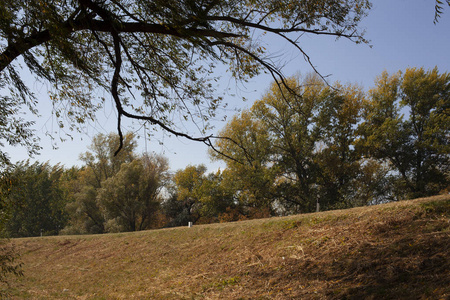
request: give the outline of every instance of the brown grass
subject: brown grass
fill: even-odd
[[[12,299],[246,299],[450,299],[450,195],[436,197],[347,210],[229,223],[131,233],[90,236],[66,236],[18,239],[12,241],[21,254],[25,276],[12,284]]]

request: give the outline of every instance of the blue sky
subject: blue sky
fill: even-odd
[[[434,25],[434,1],[424,0],[375,0],[369,15],[361,24],[366,31],[365,37],[369,40],[372,47],[362,44],[357,45],[345,39],[336,40],[332,37],[316,36],[304,36],[300,42],[321,74],[326,75],[330,74],[329,82],[338,81],[342,83],[357,83],[368,89],[372,87],[375,78],[385,70],[391,73],[411,67],[423,67],[427,69],[438,67],[441,72],[450,72],[450,10],[447,6],[438,24]],[[50,138],[44,134],[48,130],[55,130],[56,125],[52,124],[50,110],[46,104],[42,104],[41,115],[36,124],[36,132],[41,138],[42,152],[33,160],[48,161],[53,164],[61,163],[68,167],[74,165],[82,165],[78,158],[80,153],[87,151],[87,147],[96,133],[106,133],[114,131],[116,126],[115,111],[110,107],[103,110],[100,117],[101,121],[88,127],[85,133],[74,136],[73,141],[57,142],[58,149],[53,149]],[[143,139],[139,140],[139,152],[145,151],[160,153],[169,158],[171,169],[176,170],[188,165],[205,164],[210,171],[225,165],[219,162],[211,162],[207,154],[207,147],[203,144],[161,135],[155,140],[151,140],[145,143]],[[262,96],[272,81],[269,75],[261,75],[244,86],[240,85],[236,86],[233,81],[225,82],[219,89],[230,89],[225,98],[231,107],[246,108]],[[295,51],[287,51],[283,58],[285,63],[284,74],[288,76],[298,73],[305,74],[312,70]],[[25,149],[7,147],[6,150],[14,161],[28,159]],[[40,83],[35,83],[30,77],[31,87],[39,94],[46,94],[46,86]],[[285,51],[287,45],[275,43],[271,46],[276,51]],[[226,123],[216,123],[217,131]],[[249,101],[242,102],[239,96],[245,96]],[[159,141],[165,142],[162,146]]]

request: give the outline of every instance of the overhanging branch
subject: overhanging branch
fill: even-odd
[[[234,38],[239,37],[242,35],[232,33],[224,32],[208,29],[187,29],[179,30],[167,25],[130,22],[119,22],[116,30],[121,33],[149,33],[174,36],[174,37],[187,38],[196,36],[211,37],[219,39]],[[49,29],[36,33],[32,34],[26,38],[18,39],[12,43],[10,43],[0,55],[0,72],[4,70],[13,60],[24,53],[53,39],[53,34]],[[99,32],[111,32],[111,23],[106,21],[87,19],[80,19],[73,21],[67,21],[57,26],[60,30],[57,34],[61,34],[61,29],[69,35],[76,31],[89,30]]]

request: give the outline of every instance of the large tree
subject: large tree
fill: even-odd
[[[234,190],[236,194],[236,199],[240,207],[244,209],[243,214],[248,215],[252,211],[263,209],[271,212],[272,203],[274,199],[273,189],[274,173],[268,166],[272,160],[273,148],[266,123],[261,120],[254,117],[252,110],[245,110],[233,117],[220,132],[219,135],[228,138],[226,139],[218,140],[215,145],[219,152],[211,151],[211,154],[214,159],[225,159],[228,168],[223,172],[224,184],[229,189]]]
[[[147,156],[137,159],[129,163],[123,163],[117,174],[102,182],[102,187],[99,191],[96,199],[106,221],[105,231],[135,231],[149,229],[161,201],[161,190],[168,177],[168,162],[163,156]]]
[[[399,72],[390,76],[386,71],[376,80],[376,87],[370,91],[370,100],[365,104],[364,115],[364,122],[360,125],[361,139],[357,144],[366,154],[375,158],[389,162],[397,178],[397,198],[407,198],[433,195],[449,187],[450,177],[449,161],[450,145],[450,73],[444,73],[440,74],[437,68],[427,71],[422,68],[410,68],[403,73]]]
[[[309,62],[309,58],[303,50],[300,37],[304,35],[325,35],[347,38],[355,42],[365,42],[358,24],[371,6],[368,0],[347,0],[343,1],[327,0],[314,1],[302,0],[267,0],[263,1],[245,0],[140,0],[134,1],[112,0],[4,0],[0,2],[0,83],[11,89],[10,97],[34,107],[38,101],[26,86],[17,66],[22,62],[40,80],[51,84],[50,96],[54,104],[54,113],[67,123],[60,121],[60,125],[76,129],[84,123],[95,118],[96,111],[103,106],[105,100],[97,90],[102,89],[110,93],[117,109],[119,137],[122,141],[122,118],[126,117],[143,121],[177,135],[211,144],[211,136],[195,137],[181,129],[180,120],[188,120],[197,123],[203,135],[208,126],[208,120],[213,117],[222,100],[215,92],[215,81],[223,69],[216,71],[219,65],[229,69],[231,74],[239,80],[245,80],[263,71],[271,73],[278,82],[284,81],[281,70],[265,47],[272,36],[292,45]]]
[[[384,183],[382,179],[386,172],[383,164],[363,158],[353,145],[358,137],[357,126],[361,119],[362,104],[365,96],[359,86],[335,84],[329,87],[315,75],[311,75],[302,80],[296,77],[285,79],[289,87],[280,89],[275,82],[261,100],[256,101],[251,109],[233,117],[219,134],[230,139],[217,140],[216,147],[229,158],[213,152],[213,157],[226,160],[225,181],[228,177],[239,194],[238,200],[242,202],[244,197],[258,199],[255,203],[258,207],[272,207],[285,212],[307,212],[314,211],[318,201],[322,209],[328,209],[366,204],[374,198],[383,199],[383,194],[380,190],[380,185]],[[288,88],[295,92],[289,94]]]
[[[107,135],[101,134],[96,135],[92,140],[91,145],[88,147],[90,151],[80,154],[80,160],[84,162],[87,169],[89,169],[91,173],[91,178],[88,179],[90,184],[96,188],[100,188],[102,181],[103,181],[111,177],[117,173],[123,163],[130,163],[136,158],[135,149],[137,145],[134,133],[128,133],[124,135],[122,145],[122,151],[116,155],[115,152],[119,146],[119,142],[117,134],[111,133]]]
[[[316,137],[320,144],[320,151],[316,149],[316,162],[318,166],[318,177],[320,204],[323,208],[328,209],[338,207],[350,207],[359,204],[367,204],[356,198],[360,196],[355,186],[362,172],[361,167],[362,161],[359,152],[354,149],[354,143],[357,136],[356,129],[361,117],[362,103],[365,97],[360,87],[353,85],[342,85],[337,83],[331,88],[327,87],[322,89],[320,109],[317,116],[316,125],[317,134]]]
[[[41,234],[57,234],[67,224],[67,214],[65,211],[65,202],[63,190],[61,184],[61,176],[63,172],[63,168],[59,165],[52,167],[47,163],[42,164],[38,162],[31,164],[27,161],[19,163],[12,167],[9,177],[11,192],[5,196],[11,210],[10,217],[6,220],[5,228],[7,235],[13,237],[38,236]]]
[[[202,206],[201,202],[203,194],[202,188],[206,178],[205,174],[207,169],[204,165],[194,166],[189,165],[185,169],[179,170],[173,175],[173,180],[175,187],[175,197],[170,200],[175,200],[178,208],[177,217],[180,220],[177,222],[191,222],[195,223],[201,217],[200,210]]]
[[[298,211],[310,211],[315,208],[316,194],[313,187],[317,180],[317,162],[314,157],[314,153],[318,139],[318,134],[316,128],[316,117],[323,98],[321,94],[326,85],[316,76],[312,75],[302,80],[293,76],[287,80],[289,89],[296,92],[291,94],[287,88],[278,89],[277,83],[273,83],[269,91],[258,101],[252,107],[254,117],[264,124],[270,137],[269,142],[272,146],[271,164],[276,170],[278,181],[277,195],[286,206],[297,207]]]
[[[133,134],[127,132],[124,136],[122,151],[116,155],[114,154],[119,145],[119,140],[117,134],[108,134],[110,135],[99,134],[94,137],[88,151],[80,155],[80,158],[85,164],[81,169],[77,170],[72,181],[70,190],[71,200],[67,205],[67,209],[70,214],[70,224],[65,230],[66,233],[103,233],[105,229],[104,226],[105,221],[104,216],[101,212],[97,202],[97,198],[98,190],[102,187],[102,182],[112,177],[118,173],[122,164],[127,163],[131,163],[137,156],[134,151],[136,147],[136,142]]]
[[[203,165],[194,166],[190,165],[184,169],[178,170],[173,177],[172,196],[164,202],[164,208],[167,216],[171,219],[168,225],[173,226],[185,225],[189,222],[200,223],[210,223],[218,220],[219,216],[224,213],[229,209],[234,208],[234,201],[235,190],[229,188],[224,182],[224,178],[223,174],[220,170],[214,173],[206,174],[206,167]]]

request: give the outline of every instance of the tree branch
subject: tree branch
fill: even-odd
[[[242,35],[208,29],[187,29],[179,30],[167,25],[127,22],[120,22],[117,27],[116,31],[123,33],[149,33],[165,35],[169,35],[182,38],[190,38],[194,36],[214,37],[218,39],[233,38],[239,37]],[[22,39],[18,39],[14,42],[9,44],[0,55],[0,72],[4,70],[13,60],[27,51],[53,39],[51,30],[44,30]],[[83,19],[85,20],[67,21],[55,27],[65,30],[68,35],[78,31],[89,30],[100,32],[111,32],[111,23],[106,21]]]
[[[262,25],[258,21],[258,23],[249,22],[239,19],[228,16],[211,16],[206,19],[212,21],[223,21],[235,24],[238,24],[244,27],[254,28],[269,32],[278,34],[281,33],[287,33],[300,32],[309,33],[317,35],[327,35],[341,37],[349,38],[360,37],[358,36],[354,36],[351,34],[346,34],[338,32],[331,32],[318,29],[310,29],[293,27],[287,28],[274,28]]]

